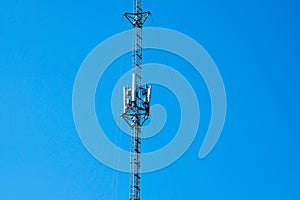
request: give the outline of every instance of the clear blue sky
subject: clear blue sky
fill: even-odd
[[[223,78],[227,94],[228,110],[224,129],[219,141],[212,152],[204,160],[199,160],[197,155],[209,122],[210,105],[207,92],[200,77],[191,76],[192,72],[187,69],[182,70],[193,84],[199,85],[197,96],[202,104],[201,123],[198,135],[190,148],[179,160],[163,170],[142,175],[142,199],[197,199],[201,200],[280,199],[293,200],[300,199],[300,164],[299,107],[300,43],[300,3],[295,0],[280,1],[276,0],[245,0],[211,1],[193,0],[180,1],[162,0],[144,0],[144,8],[151,11],[153,16],[145,25],[170,28],[184,33],[195,39],[207,50],[218,66]],[[1,127],[0,154],[0,199],[15,200],[24,199],[37,200],[70,199],[74,200],[113,199],[128,199],[129,175],[115,171],[98,162],[84,147],[79,138],[73,121],[72,110],[72,91],[76,74],[83,60],[94,47],[107,38],[117,33],[131,28],[122,15],[123,11],[132,11],[132,0],[92,1],[41,1],[1,0],[0,5],[0,120]],[[176,123],[176,117],[170,117],[168,126],[159,138],[151,138],[144,142],[146,147],[152,150],[158,139],[163,144],[172,138],[172,123]],[[110,139],[126,144],[126,138],[109,119],[105,129],[111,130]],[[97,105],[99,119],[106,117],[104,106],[111,92],[108,87],[101,95],[97,93],[97,99],[102,102]],[[114,81],[113,70],[120,74],[126,71],[112,67],[103,81]],[[158,97],[169,97],[174,100],[174,96],[158,87],[163,95],[154,94],[154,101],[158,101]],[[149,61],[164,61],[158,56],[147,57],[145,53],[145,59]],[[176,101],[165,109],[178,109]],[[166,64],[176,64],[171,54]],[[107,120],[112,117],[107,109]]]

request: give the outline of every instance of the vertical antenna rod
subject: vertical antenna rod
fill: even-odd
[[[141,133],[141,127],[148,118],[150,114],[150,106],[151,90],[151,86],[147,85],[143,86],[142,83],[142,28],[144,23],[150,15],[150,12],[143,12],[142,5],[142,0],[134,0],[134,9],[133,13],[124,13],[124,15],[129,21],[133,27],[133,31],[132,64],[132,82],[131,87],[123,87],[123,101],[124,106],[122,115],[121,115],[131,128],[130,147],[130,191],[129,200],[140,200],[140,169],[141,165],[140,161]]]

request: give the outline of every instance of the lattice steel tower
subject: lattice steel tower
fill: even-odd
[[[124,15],[129,21],[133,27],[133,31],[132,64],[132,83],[131,87],[124,87],[123,90],[124,107],[122,116],[131,128],[130,149],[130,191],[129,200],[140,200],[140,179],[141,177],[140,172],[141,162],[140,164],[141,142],[141,127],[148,118],[150,113],[150,109],[151,87],[148,85],[142,85],[142,28],[144,23],[150,15],[150,12],[143,12],[142,5],[142,0],[134,0],[134,11],[129,13],[124,13]]]

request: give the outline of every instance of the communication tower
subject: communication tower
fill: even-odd
[[[149,12],[144,12],[142,8],[142,0],[134,0],[134,7],[133,12],[127,12],[123,14],[129,21],[133,27],[132,56],[132,80],[131,87],[123,87],[123,111],[122,115],[121,115],[131,128],[130,141],[130,191],[129,200],[140,200],[140,177],[141,179],[140,170],[141,164],[140,160],[141,148],[141,128],[144,123],[148,118],[150,114],[151,86],[142,84],[142,28],[144,23],[147,19],[151,13]]]

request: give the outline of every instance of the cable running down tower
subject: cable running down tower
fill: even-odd
[[[140,172],[141,162],[140,164],[141,142],[141,128],[144,123],[148,118],[150,113],[151,86],[147,85],[142,85],[142,28],[144,23],[150,15],[150,12],[143,12],[142,5],[142,0],[134,0],[134,11],[132,12],[124,13],[124,15],[129,21],[133,27],[133,31],[132,64],[132,82],[131,87],[123,87],[123,111],[122,115],[121,115],[131,128],[130,145],[130,191],[129,200],[140,200],[140,179],[141,177]]]

